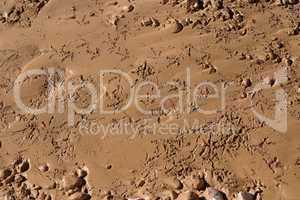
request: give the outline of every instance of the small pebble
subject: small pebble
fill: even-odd
[[[242,85],[246,88],[251,86],[252,84],[251,80],[248,78],[247,78],[242,81]]]
[[[182,31],[183,29],[183,25],[176,20],[175,21],[172,25],[172,33],[178,33]]]
[[[129,6],[125,6],[121,9],[125,12],[132,12],[134,10],[134,6],[132,5],[127,5]]]
[[[44,165],[39,166],[39,170],[44,173],[45,172],[49,171],[49,166],[46,164],[42,164]]]
[[[109,165],[106,165],[106,169],[112,169],[112,165],[111,164],[107,164]]]

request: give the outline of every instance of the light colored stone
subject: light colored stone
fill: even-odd
[[[46,164],[42,164],[44,165],[39,166],[39,171],[43,172],[43,173],[48,171],[49,170],[49,166]]]

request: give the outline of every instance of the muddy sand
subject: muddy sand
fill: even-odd
[[[200,200],[298,200],[300,196],[300,100],[300,3],[296,0],[133,0],[0,0],[0,200],[44,199],[49,200],[125,199],[132,200]]]

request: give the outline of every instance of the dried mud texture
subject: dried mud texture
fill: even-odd
[[[210,0],[199,1],[163,0],[133,1],[88,0],[10,1],[0,1],[0,106],[0,199],[76,200],[97,199],[117,199],[140,200],[165,199],[191,200],[195,199],[224,200],[299,199],[300,173],[300,137],[298,133],[300,126],[300,71],[299,67],[300,45],[300,3],[293,0],[238,0],[234,1]],[[93,113],[88,115],[74,114],[74,125],[69,125],[68,111],[43,114],[23,114],[17,106],[13,94],[14,82],[20,74],[32,69],[51,69],[60,69],[65,74],[55,74],[50,85],[46,76],[41,75],[27,78],[21,86],[21,98],[27,106],[40,108],[48,102],[48,93],[67,108],[69,99],[74,98],[78,107],[87,107],[92,98],[85,89],[76,90],[73,94],[59,93],[59,89],[70,82],[77,84],[86,82],[93,83],[100,91],[98,71],[107,69],[122,70],[132,78],[133,86],[119,74],[107,74],[103,79],[106,87],[103,106],[108,110],[117,110],[125,106],[130,95],[130,88],[148,81],[155,83],[163,96],[185,94],[183,102],[188,102],[189,89],[195,90],[199,82],[207,81],[225,89],[225,107],[219,98],[210,98],[216,91],[206,83],[197,89],[200,97],[180,107],[178,99],[172,98],[161,107],[159,99],[145,98],[139,101],[141,108],[152,112],[145,114],[132,105],[124,112],[111,114]],[[286,95],[287,115],[287,130],[282,134],[258,119],[253,110],[272,119],[275,115],[275,108],[278,102],[275,94],[282,90]],[[155,87],[142,87],[139,94],[154,94]],[[216,113],[207,114],[202,111],[216,109]],[[172,131],[168,132],[164,129],[166,125],[172,126]],[[129,132],[122,124],[131,125]],[[262,90],[254,90],[259,85]],[[59,101],[58,95],[65,97]],[[110,132],[100,126],[108,127]],[[177,84],[168,84],[169,80]],[[192,81],[186,80],[189,75]]]

